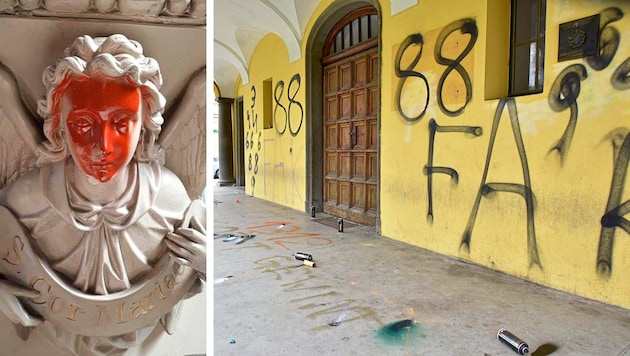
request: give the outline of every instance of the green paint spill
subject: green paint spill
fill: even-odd
[[[377,337],[387,344],[396,345],[407,344],[418,338],[424,338],[425,334],[421,327],[412,319],[406,319],[386,325],[377,332]]]

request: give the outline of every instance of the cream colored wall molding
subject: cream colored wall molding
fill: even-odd
[[[200,0],[75,0],[9,0],[0,2],[0,15],[6,15],[42,17],[55,17],[85,19],[101,19],[125,21],[182,25],[206,25],[206,0]]]

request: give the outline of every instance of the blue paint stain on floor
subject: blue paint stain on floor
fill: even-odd
[[[392,345],[407,345],[412,342],[425,337],[425,331],[412,319],[406,319],[388,324],[377,331],[377,338],[387,344]]]

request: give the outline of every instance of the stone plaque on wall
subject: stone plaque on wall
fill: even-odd
[[[599,50],[599,23],[600,15],[595,15],[564,23],[559,25],[559,38],[558,61],[561,61],[591,56],[597,54]]]

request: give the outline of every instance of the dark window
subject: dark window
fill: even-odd
[[[545,35],[545,18],[546,0],[512,0],[512,22],[510,48],[510,79],[509,92],[510,96],[538,93],[543,92]]]

